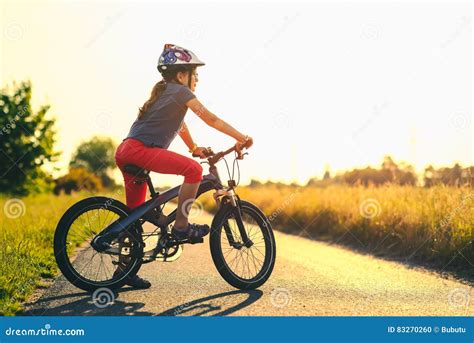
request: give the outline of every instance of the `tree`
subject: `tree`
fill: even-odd
[[[259,187],[263,185],[262,182],[261,182],[257,180],[251,179],[250,183],[248,187],[252,188],[257,187]]]
[[[59,154],[52,149],[56,141],[55,120],[46,118],[50,105],[42,106],[35,114],[32,109],[30,103],[32,92],[31,81],[21,82],[18,88],[14,82],[12,89],[8,88],[0,90],[0,192],[24,196],[31,192],[41,192],[49,187],[50,179],[41,168],[47,162],[55,161]]]
[[[457,163],[451,168],[449,167],[444,167],[437,169],[432,166],[427,167],[424,172],[424,187],[430,187],[435,185],[442,184],[449,186],[474,186],[474,166],[463,168]]]
[[[424,179],[424,183],[425,187],[429,187],[433,186],[434,182],[435,169],[434,168],[432,165],[429,165],[429,166],[425,168],[423,177]]]
[[[98,176],[101,180],[103,185],[108,188],[113,188],[115,185],[114,179],[110,176],[115,167],[115,158],[114,158],[116,147],[116,143],[111,138],[95,136],[88,141],[81,143],[74,153],[70,162],[70,167],[77,168],[84,168]]]

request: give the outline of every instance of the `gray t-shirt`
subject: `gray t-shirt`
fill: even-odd
[[[167,149],[177,134],[183,122],[187,109],[186,102],[196,97],[189,88],[183,85],[174,83],[168,83],[165,90],[158,99],[144,114],[141,119],[136,119],[128,133],[127,138],[133,138],[138,140],[148,146],[155,147],[159,147]]]

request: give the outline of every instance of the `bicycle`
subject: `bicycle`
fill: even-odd
[[[160,194],[154,187],[149,175],[150,171],[134,165],[125,165],[124,171],[135,176],[133,182],[147,182],[151,198],[132,210],[120,201],[112,198],[99,196],[83,199],[72,206],[64,213],[57,226],[54,238],[54,255],[59,268],[68,281],[77,287],[86,291],[93,291],[102,287],[113,289],[124,286],[127,276],[135,276],[143,264],[155,261],[172,262],[178,259],[183,251],[183,244],[189,243],[193,244],[203,242],[203,238],[193,241],[174,241],[170,225],[176,218],[176,208],[166,216],[163,212],[164,206],[170,201],[177,198],[180,186],[169,189]],[[203,176],[196,198],[209,191],[215,190],[213,196],[218,208],[212,221],[209,241],[212,259],[220,275],[233,287],[244,290],[255,289],[264,284],[271,275],[276,260],[276,244],[270,221],[257,206],[240,198],[235,190],[240,180],[240,171],[238,161],[248,154],[234,147],[214,154],[210,148],[205,149],[207,161],[201,163],[209,163],[209,174]],[[222,184],[216,166],[221,159],[225,161],[229,178],[226,188]],[[231,176],[228,164],[224,157],[235,151]],[[146,221],[157,227],[150,233],[144,232],[142,226]],[[235,164],[238,171],[238,182],[234,180]],[[157,244],[146,244],[153,235]]]

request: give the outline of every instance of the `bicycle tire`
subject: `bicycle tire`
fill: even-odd
[[[120,216],[121,218],[129,215],[131,211],[126,205],[115,199],[104,197],[90,197],[77,202],[64,213],[59,222],[56,229],[54,239],[54,253],[57,264],[64,277],[75,286],[83,290],[90,292],[102,287],[113,289],[119,288],[125,284],[127,276],[133,277],[137,274],[142,264],[142,259],[137,257],[130,257],[129,266],[127,264],[127,270],[119,279],[106,282],[94,282],[85,278],[78,273],[72,265],[68,255],[66,239],[71,226],[78,217],[89,209],[106,208]],[[134,248],[134,256],[143,256],[142,229],[140,225],[135,225],[127,231],[129,235],[136,240],[137,244]]]
[[[222,250],[221,237],[224,223],[232,216],[233,210],[230,204],[223,205],[219,210],[215,216],[212,224],[210,238],[210,248],[213,261],[220,275],[231,285],[236,288],[243,290],[249,290],[258,288],[266,282],[271,275],[273,270],[276,258],[276,244],[271,224],[268,219],[258,207],[249,202],[241,200],[239,201],[242,214],[248,215],[257,222],[265,241],[265,258],[260,271],[256,276],[250,279],[243,278],[236,274],[227,263]]]

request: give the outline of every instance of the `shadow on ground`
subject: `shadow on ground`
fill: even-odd
[[[168,316],[175,316],[185,314],[192,311],[194,316],[210,315],[215,316],[225,316],[231,314],[236,311],[246,307],[258,300],[262,296],[263,292],[259,290],[245,291],[237,290],[217,294],[200,298],[177,306],[160,313],[157,315]],[[236,295],[243,295],[249,295],[245,300],[233,306],[228,307],[220,305],[212,305],[212,301],[221,298],[227,298]]]
[[[115,300],[106,306],[94,304],[91,294],[86,292],[80,292],[64,295],[54,296],[41,298],[38,303],[36,308],[31,309],[19,314],[21,316],[122,316],[126,315],[143,316],[176,316],[181,315],[206,316],[226,316],[246,307],[260,299],[263,293],[259,290],[244,291],[238,290],[220,293],[196,299],[183,303],[159,313],[155,313],[144,310],[145,303],[139,302],[125,302],[120,300],[120,294],[127,292],[134,291],[132,288],[124,288],[114,292]],[[231,303],[230,298],[243,295],[247,296],[244,300],[227,306],[227,302]],[[72,301],[62,305],[56,306],[54,304],[65,299],[69,299]]]

